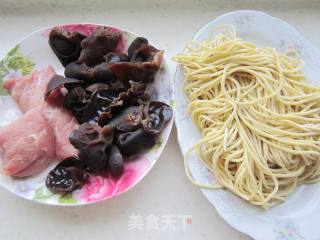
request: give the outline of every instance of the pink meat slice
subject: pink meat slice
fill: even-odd
[[[33,79],[33,75],[31,74],[29,75],[24,76],[16,78],[15,78],[5,81],[3,85],[4,87],[5,88],[11,92],[11,95],[18,104],[20,102],[20,98],[23,94],[24,90],[26,86],[32,83]]]
[[[36,70],[30,75],[9,80],[4,83],[4,87],[10,91],[12,96],[16,101],[24,113],[31,109],[41,107],[42,111],[42,115],[47,121],[49,125],[53,130],[55,138],[55,145],[56,147],[55,152],[58,159],[62,160],[66,158],[77,154],[79,152],[69,143],[69,136],[71,132],[79,126],[76,120],[68,110],[64,109],[61,101],[63,97],[60,92],[53,94],[53,98],[50,98],[50,105],[44,99],[44,95],[48,83],[55,73],[53,66],[49,66],[38,71]]]
[[[36,108],[29,111],[16,120],[4,127],[0,128],[0,155],[1,167],[4,174],[12,176],[23,177],[33,175],[41,171],[46,168],[55,155],[55,147],[54,134],[48,123],[43,117],[41,113],[41,108]]]
[[[16,101],[20,107],[23,112],[25,112],[33,108],[38,107],[44,103],[44,94],[48,83],[52,77],[56,73],[51,65],[46,68],[44,68],[39,71],[35,70],[31,75],[26,76],[9,80],[4,83],[4,87],[10,91],[12,96]]]
[[[48,123],[54,131],[55,139],[55,151],[57,158],[62,160],[68,157],[77,155],[79,151],[70,144],[69,139],[71,132],[79,127],[79,124],[69,111],[63,108],[58,106],[54,106],[47,104],[43,109],[43,114],[44,118],[48,121]]]

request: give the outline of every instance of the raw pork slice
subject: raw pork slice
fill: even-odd
[[[50,104],[44,101],[44,94],[48,83],[55,73],[54,69],[50,66],[49,66],[38,71],[36,70],[30,75],[12,79],[5,81],[4,87],[10,91],[12,96],[18,104],[22,111],[26,112],[31,109],[39,107],[43,109],[43,117],[47,120],[49,125],[53,130],[55,137],[55,145],[56,147],[55,152],[58,159],[62,160],[66,158],[77,154],[79,152],[69,143],[69,136],[72,130],[76,129],[79,125],[70,112],[63,108],[63,104],[61,101],[63,97],[60,92],[52,95],[50,99]]]
[[[68,157],[72,156],[77,155],[78,151],[71,145],[69,141],[69,137],[72,131],[78,128],[79,124],[69,111],[61,107],[57,107],[47,104],[43,109],[43,114],[44,118],[48,121],[48,123],[54,131],[55,139],[55,151],[57,158],[62,160]]]
[[[38,173],[48,166],[49,163],[54,159],[55,153],[55,144],[53,131],[41,114],[41,108],[36,108],[29,111],[22,116],[5,127],[0,128],[0,155],[1,167],[4,174],[12,176],[23,177],[32,175]]]
[[[11,92],[11,95],[18,104],[20,101],[20,96],[23,95],[24,90],[27,85],[31,84],[33,79],[33,75],[32,74],[24,76],[15,78],[5,81],[3,85],[4,87],[5,88]]]
[[[38,71],[36,70],[30,75],[18,78],[11,79],[4,82],[4,87],[11,92],[12,97],[16,100],[22,111],[25,112],[33,108],[41,106],[44,102],[44,93],[46,89],[48,83],[52,77],[56,73],[51,65],[46,68],[44,68]]]

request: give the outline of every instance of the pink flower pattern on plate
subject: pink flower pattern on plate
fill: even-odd
[[[98,25],[90,24],[69,24],[67,25],[57,25],[62,28],[66,30],[72,32],[76,31],[86,36],[87,36],[91,35],[94,30],[98,27]],[[43,31],[41,35],[46,38],[48,38],[52,28],[50,28]]]
[[[126,163],[123,175],[119,178],[106,177],[100,176],[90,176],[89,181],[76,195],[76,197],[79,202],[83,202],[87,203],[92,202],[97,202],[105,199],[110,198],[124,192],[136,184],[139,179],[146,173],[150,166],[149,160],[145,158],[140,158]]]
[[[76,31],[86,36],[87,36],[91,35],[94,30],[99,26],[103,26],[104,25],[88,24],[69,24],[65,25],[57,25],[64,29],[71,32],[75,32]],[[125,52],[127,48],[126,44],[126,40],[123,33],[122,33],[121,38],[117,47],[115,50],[115,52]],[[48,38],[52,28],[44,30],[41,35],[46,38]],[[108,27],[114,32],[122,32],[120,29],[112,27]]]

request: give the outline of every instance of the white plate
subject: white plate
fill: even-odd
[[[14,178],[0,174],[0,185],[15,194],[24,198],[38,202],[53,205],[83,205],[98,202],[120,195],[135,186],[149,172],[156,162],[163,150],[169,137],[173,123],[172,118],[159,137],[159,142],[150,150],[136,157],[136,159],[125,164],[124,172],[121,177],[116,179],[99,176],[90,176],[89,181],[82,188],[64,196],[54,194],[47,189],[45,185],[46,174],[58,163],[54,161],[50,166],[40,173],[31,177],[23,178]],[[53,67],[58,74],[63,74],[64,69],[60,62],[51,49],[48,43],[48,35],[53,27],[48,27],[36,31],[32,33],[19,42],[14,48],[10,50],[0,62],[0,103],[0,127],[5,125],[17,118],[22,114],[19,108],[11,96],[4,96],[8,93],[2,88],[2,82],[13,77],[29,74],[35,69],[39,70],[50,65]],[[153,99],[165,102],[174,109],[174,91],[168,68],[165,62],[155,76],[155,80],[150,87],[150,91]],[[78,31],[85,35],[90,35],[99,24],[76,24],[58,25],[68,31]],[[113,27],[114,31],[122,32],[122,39],[118,45],[120,51],[126,51],[128,47],[137,35],[131,32]]]
[[[235,228],[240,231],[249,235],[257,240],[303,240],[301,239],[313,240],[320,239],[320,227],[318,227],[320,218],[320,184],[300,186],[288,197],[286,201],[268,210],[264,210],[249,204],[235,195],[226,190],[213,190],[201,189],[206,198],[212,203],[222,218]],[[194,40],[199,41],[206,39],[209,33],[218,26],[225,24],[233,24],[239,37],[254,43],[260,47],[273,47],[282,52],[289,48],[297,50],[301,59],[305,61],[305,65],[304,72],[309,83],[320,85],[320,52],[292,26],[285,22],[262,12],[245,10],[227,13],[217,18],[200,29],[194,37]],[[184,76],[182,67],[178,66],[175,80],[176,88],[176,123],[178,135],[178,141],[183,155],[195,143],[199,140],[201,135],[186,112],[187,100],[183,90],[183,80]],[[189,160],[189,166],[192,174],[197,181],[206,183],[210,183],[214,177],[200,162],[195,153]]]

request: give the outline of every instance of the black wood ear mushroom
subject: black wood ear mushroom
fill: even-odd
[[[163,52],[157,49],[152,46],[145,43],[141,43],[139,45],[132,47],[133,42],[129,48],[131,48],[131,54],[129,54],[130,58],[130,62],[119,62],[111,63],[109,67],[111,71],[115,74],[118,79],[124,82],[131,80],[138,82],[148,83],[153,81],[156,73],[160,69],[163,59]],[[139,46],[139,48],[135,47]]]
[[[53,51],[56,55],[64,67],[70,63],[74,61],[78,60],[82,48],[81,47],[81,41],[86,38],[85,36],[77,32],[70,32],[59,27],[56,27],[51,30],[49,37],[49,44]]]
[[[85,164],[88,170],[92,172],[98,171],[102,171],[107,169],[108,154],[108,149],[111,145],[113,141],[114,135],[114,131],[112,126],[105,126],[102,128],[95,124],[83,123],[80,127],[72,132],[69,138],[70,142],[75,148],[79,150],[79,157]]]
[[[92,35],[88,37],[81,42],[82,50],[78,62],[80,63],[84,63],[89,66],[94,66],[100,63],[105,61],[105,56],[106,54],[115,50],[118,44],[121,37],[121,33],[117,32],[113,32],[110,28],[106,27],[98,27],[92,34]]]

